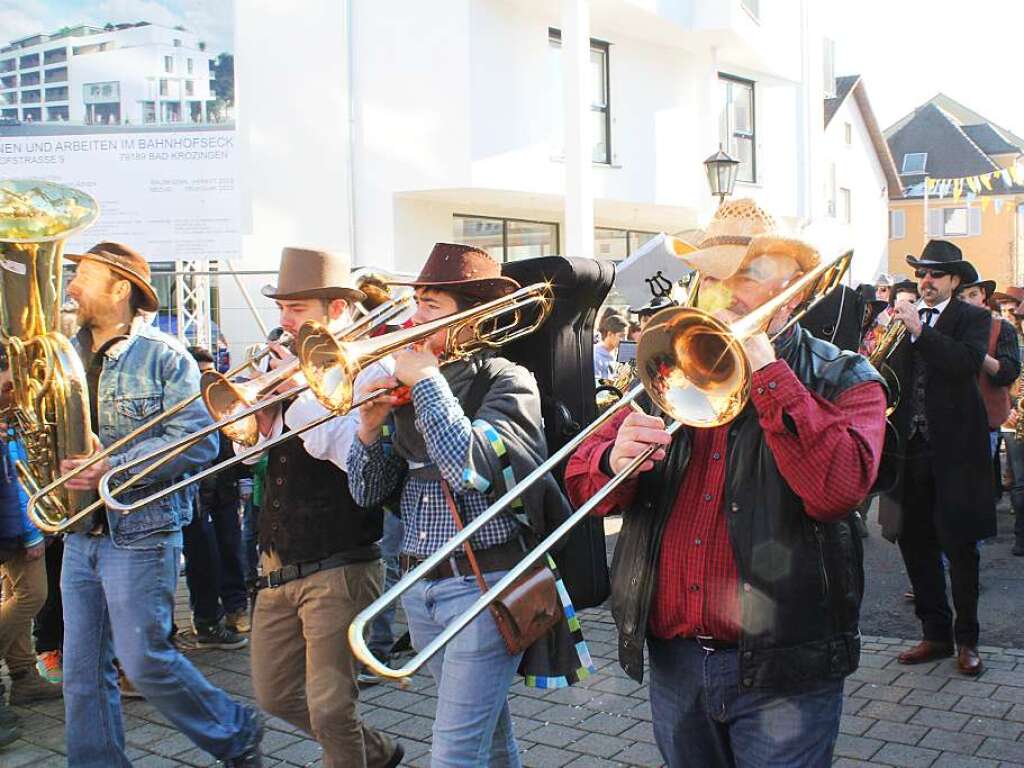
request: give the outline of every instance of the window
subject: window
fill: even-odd
[[[927,157],[927,153],[906,153],[903,158],[902,169],[901,174],[917,174],[924,173],[926,169]]]
[[[592,161],[601,164],[612,164],[611,137],[609,43],[591,39],[590,51],[591,79],[591,113],[593,145]],[[551,146],[558,148],[556,155],[564,155],[564,108],[560,30],[549,28],[549,82],[552,89],[551,110],[554,117],[552,124]]]
[[[558,252],[559,234],[558,224],[532,221],[456,214],[454,218],[453,235],[455,242],[477,247],[485,251],[498,262],[511,261],[555,254]]]
[[[193,74],[194,70],[194,60],[191,58],[187,58],[187,74]]]
[[[836,217],[837,213],[836,204],[836,163],[830,162],[827,166],[826,171],[825,190],[825,194],[827,213],[830,217]]]
[[[721,97],[720,128],[720,140],[731,156],[740,161],[737,180],[747,182],[756,182],[755,118],[754,87],[753,82],[719,74]]]
[[[964,207],[948,208],[942,210],[943,231],[942,234],[950,236],[966,236],[969,232],[968,209]]]
[[[852,194],[850,189],[844,188],[840,188],[838,197],[839,207],[839,221],[849,224],[852,220]]]
[[[168,81],[165,79],[161,79],[159,82],[159,96],[168,96]]]
[[[609,259],[615,261],[620,261],[626,258],[658,233],[650,232],[597,227],[594,231],[594,254],[596,258]]]
[[[156,110],[154,101],[144,101],[140,102],[142,113],[142,122],[146,124],[151,124],[156,122]]]
[[[933,208],[928,211],[928,236],[943,237],[957,237],[978,236],[982,233],[981,208],[960,206],[958,207]]]
[[[891,211],[889,215],[889,239],[894,240],[899,240],[905,238],[906,234],[906,218],[905,211],[900,210],[896,211]]]
[[[844,125],[844,136],[846,145],[852,145],[852,134],[853,132],[851,123],[847,122]]]
[[[190,96],[194,95],[194,81],[190,80],[185,80],[185,95]]]
[[[173,56],[164,56],[164,69],[166,73],[173,73]]]

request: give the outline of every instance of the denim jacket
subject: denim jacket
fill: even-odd
[[[177,340],[153,327],[140,316],[135,318],[128,338],[114,344],[105,352],[97,388],[98,422],[93,428],[103,446],[109,445],[199,390],[199,370],[193,359]],[[191,521],[193,489],[187,488],[158,500],[135,512],[125,515],[107,510],[107,517],[114,544],[127,547],[159,543],[154,534],[175,533]],[[117,467],[136,457],[160,451],[165,446],[210,424],[211,419],[201,400],[197,400],[110,457],[111,467]],[[176,481],[186,474],[212,461],[217,453],[217,436],[211,434],[118,496],[123,502],[136,500]],[[87,366],[92,352],[85,344],[88,338],[80,334],[74,343]],[[138,474],[148,465],[143,464],[127,474]],[[128,475],[120,474],[117,482],[124,482]]]

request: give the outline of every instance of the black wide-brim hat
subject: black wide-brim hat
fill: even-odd
[[[897,282],[892,286],[894,295],[900,292],[912,292],[919,295],[919,287],[917,283],[908,279],[906,280],[902,280]]]
[[[667,296],[658,296],[653,298],[647,304],[636,307],[630,307],[628,311],[632,314],[636,314],[641,317],[654,314],[667,307],[674,306],[672,299]]]
[[[992,280],[977,280],[977,281],[965,283],[960,286],[958,290],[963,291],[972,287],[981,287],[985,294],[986,300],[991,299],[995,290],[996,285],[996,281]]]
[[[932,268],[961,276],[961,283],[975,283],[979,281],[979,275],[971,263],[963,258],[961,249],[952,243],[944,240],[930,240],[923,250],[919,259],[909,255],[905,259],[912,268]]]

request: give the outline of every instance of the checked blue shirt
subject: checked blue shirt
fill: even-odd
[[[423,435],[428,453],[451,488],[464,524],[471,521],[489,506],[490,498],[475,488],[465,470],[472,440],[487,440],[485,425],[470,423],[442,375],[437,374],[420,381],[412,389],[412,402],[415,409],[417,430]],[[422,558],[432,554],[457,532],[439,481],[408,477],[402,490],[400,508],[405,530],[401,552]],[[348,471],[351,492],[356,503],[365,506],[379,504],[391,494],[403,475],[405,461],[393,453],[382,439],[366,447],[359,439],[354,439],[349,456]],[[479,550],[505,543],[518,535],[520,528],[514,515],[505,510],[481,528],[471,539],[472,548]]]

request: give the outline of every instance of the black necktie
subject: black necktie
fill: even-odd
[[[939,310],[935,308],[926,307],[919,309],[919,316],[923,323],[931,328],[932,322],[932,318],[938,314]]]

